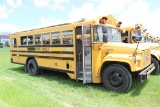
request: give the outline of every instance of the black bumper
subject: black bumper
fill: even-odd
[[[148,74],[150,74],[155,68],[155,66],[153,62],[152,64],[151,64],[143,70],[138,74],[138,79],[140,82],[144,82],[143,81],[148,79]]]

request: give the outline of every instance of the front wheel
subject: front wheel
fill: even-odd
[[[31,59],[28,61],[27,68],[28,71],[31,76],[35,76],[39,74],[39,71],[37,63],[34,59]]]
[[[152,58],[151,61],[151,63],[154,63],[155,67],[155,68],[151,74],[154,75],[156,75],[159,71],[159,65],[158,61],[154,58]]]
[[[131,74],[128,69],[121,65],[115,64],[109,66],[104,70],[103,77],[103,83],[105,87],[109,90],[119,92],[127,92],[131,86],[132,84],[132,78]]]

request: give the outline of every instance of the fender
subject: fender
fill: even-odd
[[[160,60],[159,55],[160,57],[160,52],[158,51],[157,53],[156,50],[151,50],[151,55],[152,55],[158,59],[159,60]]]
[[[119,57],[120,56],[116,57],[115,55],[111,57],[109,56],[107,56],[102,59],[102,64],[101,65],[103,65],[105,62],[114,62],[121,63],[125,63],[129,65],[131,69],[131,71],[134,71],[135,67],[132,66],[134,66],[132,60],[133,60],[132,57]],[[100,71],[101,73],[102,66],[101,66],[101,67],[98,72],[99,77],[100,75]],[[119,60],[120,61],[117,60],[118,58]],[[124,54],[122,55],[124,56]],[[127,56],[127,55],[126,54],[126,56]]]

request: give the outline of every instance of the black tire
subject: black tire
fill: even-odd
[[[103,75],[102,80],[105,87],[109,90],[119,92],[127,92],[130,88],[132,84],[132,76],[129,70],[123,66],[118,64],[114,64],[112,65],[111,65],[106,68],[105,69],[103,73]]]
[[[158,61],[154,58],[153,58],[150,60],[152,61],[150,62],[155,64],[155,68],[151,74],[154,75],[156,75],[159,71],[159,65]]]
[[[28,62],[27,67],[27,69],[30,75],[33,76],[37,76],[39,73],[39,71],[37,63],[34,59],[30,59]]]

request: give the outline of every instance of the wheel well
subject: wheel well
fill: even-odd
[[[26,67],[28,63],[28,62],[30,59],[34,59],[36,61],[34,57],[28,57],[26,61]]]
[[[105,68],[113,64],[118,64],[122,65],[128,69],[130,72],[131,70],[130,65],[126,63],[122,62],[104,62],[101,68],[100,75],[101,76],[102,76]]]
[[[158,58],[155,56],[151,54],[152,55],[150,56],[158,61]]]

